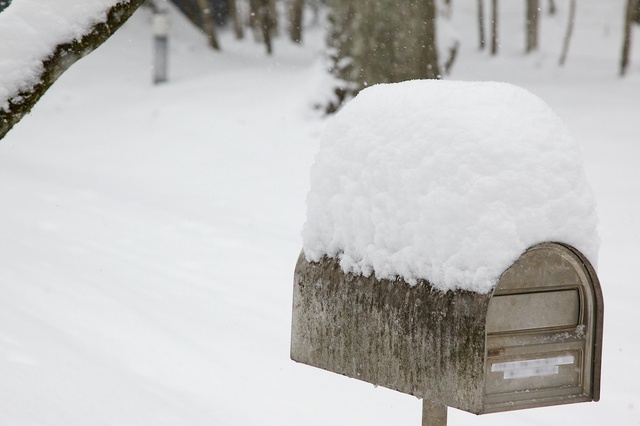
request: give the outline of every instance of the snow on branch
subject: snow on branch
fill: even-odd
[[[27,114],[47,90],[71,65],[97,48],[113,34],[133,13],[145,0],[84,0],[80,3],[75,0],[61,0],[47,4],[33,0],[22,0],[12,4],[0,14],[0,140],[18,122]]]

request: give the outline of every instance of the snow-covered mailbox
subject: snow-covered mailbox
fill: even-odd
[[[446,406],[479,414],[533,407],[599,400],[603,299],[594,267],[598,246],[594,198],[585,178],[579,149],[562,123],[543,101],[521,88],[501,83],[471,83],[436,81],[414,81],[366,88],[328,124],[312,171],[306,223],[303,232],[304,248],[295,269],[291,353],[293,360],[423,398],[425,424],[446,424]]]

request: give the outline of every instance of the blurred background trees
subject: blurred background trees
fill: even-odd
[[[452,67],[457,54],[458,43],[454,42],[444,45],[437,40],[439,21],[448,21],[455,12],[458,2],[451,0],[408,0],[401,2],[389,0],[170,0],[197,26],[207,35],[212,49],[223,48],[217,43],[216,27],[231,26],[237,39],[242,39],[249,30],[255,41],[263,43],[268,54],[274,53],[273,39],[285,35],[293,42],[302,44],[306,24],[310,23],[309,13],[316,23],[319,15],[325,14],[328,19],[327,52],[329,73],[335,78],[333,97],[323,108],[328,112],[334,111],[346,100],[368,85],[419,78],[438,78]],[[566,32],[558,42],[561,46],[558,64],[562,66],[568,61],[571,39],[574,32],[577,0],[519,0],[523,3],[524,54],[534,53],[540,49],[541,23],[544,19],[552,19],[560,9],[567,12]],[[501,33],[499,0],[476,0],[479,49],[484,50],[488,45],[491,56],[500,54],[500,38],[512,36]],[[640,0],[625,0],[625,8],[619,12],[625,27],[619,69],[620,75],[624,75],[629,65],[634,26],[640,24]],[[10,0],[0,0],[0,11],[3,3]]]
[[[396,82],[413,79],[436,79],[441,77],[436,44],[436,19],[435,0],[411,0],[401,3],[394,0],[354,0],[347,2],[340,0],[331,0],[329,4],[329,25],[327,42],[331,73],[336,78],[335,99],[326,106],[327,113],[335,111],[344,100],[354,96],[365,87],[373,84]]]
[[[237,39],[250,38],[263,45],[267,54],[274,54],[274,39],[287,36],[294,43],[303,43],[305,29],[320,22],[327,23],[325,56],[327,60],[326,68],[332,82],[324,103],[316,106],[328,113],[336,111],[347,100],[369,85],[415,79],[436,79],[449,72],[454,65],[460,43],[457,39],[451,20],[458,7],[469,6],[477,10],[478,46],[482,51],[488,46],[491,57],[500,54],[500,39],[512,37],[502,25],[499,0],[477,0],[470,5],[451,0],[330,0],[146,0],[146,5],[159,12],[171,1],[195,26],[203,31],[211,48],[215,50],[225,49],[218,41],[218,30],[227,26]],[[518,35],[524,33],[522,55],[529,55],[540,50],[541,31],[545,28],[542,22],[563,13],[567,20],[565,34],[558,37],[559,65],[564,65],[569,59],[570,42],[575,28],[581,25],[575,21],[577,0],[519,0],[523,13]],[[640,24],[640,0],[620,0],[610,6],[617,9],[623,29],[619,58],[619,73],[622,77],[629,72],[634,29]],[[0,13],[11,7],[11,0],[0,0]],[[10,128],[15,121],[7,120],[5,127]],[[446,40],[440,40],[443,32],[440,28],[445,28]],[[138,5],[144,0],[134,0],[132,4]]]

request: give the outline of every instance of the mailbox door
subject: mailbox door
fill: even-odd
[[[600,362],[602,331],[602,296],[596,274],[587,260],[574,248],[554,243],[545,243],[533,247],[520,257],[502,276],[489,303],[487,318],[487,349],[485,371],[485,412],[492,412],[595,400],[599,400]]]

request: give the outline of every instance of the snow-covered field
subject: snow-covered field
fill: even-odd
[[[0,424],[7,425],[420,425],[421,402],[417,399],[289,361],[290,310],[293,266],[300,250],[309,172],[324,123],[307,108],[317,92],[322,31],[312,28],[302,48],[278,39],[275,56],[266,58],[262,47],[249,40],[236,43],[228,32],[220,34],[224,53],[213,54],[183,19],[172,12],[170,83],[156,87],[151,85],[150,15],[142,9],[108,42],[65,74],[27,117],[0,142]],[[599,271],[605,298],[605,324],[601,402],[478,416],[454,410],[449,411],[449,425],[640,425],[639,301],[640,253],[640,135],[637,124],[640,106],[640,49],[636,43],[630,75],[622,81],[616,74],[621,41],[622,1],[580,1],[573,43],[565,68],[556,67],[566,16],[565,1],[556,17],[543,19],[542,51],[528,58],[522,55],[521,7],[513,2],[503,2],[503,41],[498,59],[477,51],[473,2],[457,2],[452,22],[463,44],[451,79],[508,81],[525,87],[548,102],[569,127],[583,150],[587,175],[598,200],[601,243]]]

